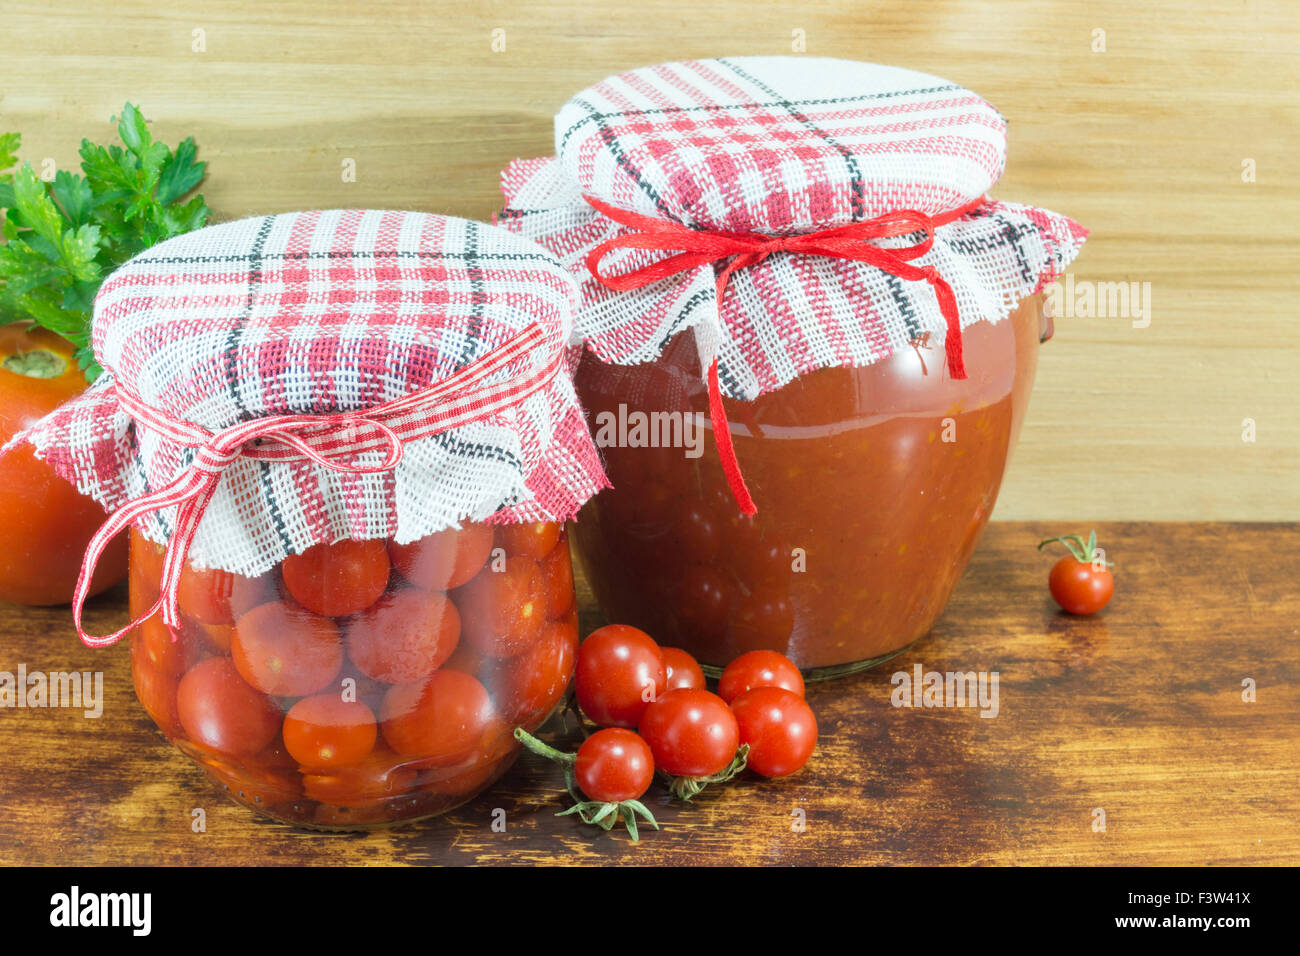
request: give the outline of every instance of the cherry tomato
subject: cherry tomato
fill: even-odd
[[[236,621],[244,614],[256,607],[282,599],[282,591],[277,573],[273,571],[253,578],[240,575],[233,575],[229,605],[232,618]]]
[[[756,650],[741,655],[726,666],[719,680],[718,695],[729,704],[746,691],[760,687],[781,687],[802,697],[805,692],[805,684],[801,672],[788,658],[774,651]]]
[[[381,728],[385,741],[399,754],[421,758],[430,766],[454,764],[472,751],[494,715],[492,703],[487,691],[477,679],[460,671],[438,670],[427,681],[394,685],[385,696],[380,712]]]
[[[521,725],[528,729],[539,725],[557,704],[572,679],[579,644],[576,623],[567,620],[548,622],[541,636],[533,646],[516,657],[496,662],[485,682],[493,688],[500,712],[513,725]]]
[[[561,526],[556,522],[536,522],[532,523],[507,524],[498,526],[498,536],[508,556],[521,555],[540,560],[552,551],[560,538]]]
[[[574,767],[574,778],[581,791],[592,800],[615,803],[639,798],[649,789],[654,777],[655,764],[650,746],[635,732],[621,728],[606,728],[596,732],[586,739],[577,751]]]
[[[576,666],[575,691],[580,708],[587,717],[602,727],[636,728],[649,702],[663,693],[666,688],[666,670],[661,649],[649,635],[639,629],[625,625],[608,625],[593,631],[579,647]]]
[[[36,458],[30,445],[20,445],[0,454],[0,600],[30,605],[55,605],[70,603],[88,542],[108,517],[102,507],[56,473],[49,463]],[[73,346],[59,335],[26,323],[0,325],[0,445],[85,389],[87,382],[74,357]],[[127,574],[127,535],[115,537],[98,564],[88,593],[96,595],[122,580]]]
[[[133,684],[138,700],[154,723],[169,737],[179,737],[184,731],[180,724],[177,708],[177,690],[179,675],[166,673],[141,659],[142,651],[138,632],[131,637],[131,657]]]
[[[672,647],[661,648],[666,670],[666,689],[706,689],[705,677],[701,667],[694,657],[684,650]]]
[[[189,626],[195,629],[197,633],[209,649],[221,654],[229,654],[234,628],[229,625],[195,624]]]
[[[443,669],[449,669],[458,670],[471,675],[478,675],[485,665],[485,661],[491,662],[495,660],[490,658],[485,659],[481,653],[467,641],[462,640],[458,644],[453,654],[441,665]]]
[[[202,655],[196,636],[183,629],[174,631],[164,624],[161,614],[155,614],[142,622],[136,630],[139,649],[138,661],[141,666],[177,678],[193,665]]]
[[[345,701],[338,692],[331,691],[299,700],[286,714],[283,726],[284,744],[289,754],[303,767],[328,769],[357,764],[373,750],[378,732],[373,712],[361,701]]]
[[[746,691],[730,703],[738,725],[740,743],[750,746],[747,766],[762,775],[771,778],[788,776],[802,768],[815,750],[818,730],[813,712],[802,696],[781,687],[763,686]]]
[[[146,600],[150,606],[160,593],[165,556],[165,548],[149,540],[137,529],[132,526],[129,537],[130,595],[131,600]],[[147,605],[138,611],[132,610],[133,619],[147,609]]]
[[[1044,540],[1037,545],[1040,551],[1050,544],[1061,543],[1072,553],[1058,560],[1052,568],[1049,578],[1049,589],[1054,599],[1062,609],[1072,614],[1083,615],[1093,614],[1105,607],[1113,595],[1114,581],[1103,553],[1097,546],[1096,534],[1094,530],[1087,540],[1076,534],[1060,536]]]
[[[178,605],[182,613],[201,623],[212,624],[234,624],[234,619],[231,612],[230,603],[234,574],[218,569],[200,569],[187,565],[182,571],[178,588]]]
[[[281,572],[286,589],[297,602],[309,610],[328,617],[346,616],[361,611],[373,604],[387,589],[391,567],[386,544],[381,540],[356,541],[345,539],[333,543],[312,546],[300,554],[288,556],[282,563]]]
[[[459,640],[461,625],[460,616],[454,604],[442,593],[407,587],[389,593],[365,610],[348,620],[344,627],[349,657],[362,673],[377,680],[393,683],[417,681],[429,676],[451,656]]]
[[[487,725],[474,752],[456,765],[430,768],[422,772],[421,787],[429,792],[449,796],[466,797],[478,792],[506,770],[520,750],[520,746],[513,736],[511,724],[495,716]]]
[[[357,764],[324,772],[318,771],[304,773],[303,780],[305,794],[308,798],[326,803],[340,805],[368,805],[404,795],[414,786],[418,772],[405,764],[402,758],[380,742]]]
[[[719,773],[732,761],[739,745],[739,733],[736,718],[721,698],[705,690],[680,689],[666,692],[647,706],[639,726],[639,732],[651,748],[656,767],[673,776],[700,777]]]
[[[177,708],[179,721],[187,736],[195,742],[232,756],[251,756],[269,745],[280,732],[281,714],[275,703],[246,683],[229,658],[215,657],[198,662],[181,678],[177,691]]]
[[[553,620],[561,619],[574,607],[575,599],[574,580],[572,562],[567,540],[562,540],[555,548],[539,562],[544,583],[547,593],[547,617]]]
[[[1108,568],[1094,568],[1092,561],[1080,561],[1072,556],[1063,556],[1054,564],[1049,577],[1049,588],[1052,596],[1058,605],[1070,614],[1089,615],[1098,612],[1107,605],[1113,595],[1114,587],[1113,575]]]
[[[409,544],[401,545],[389,541],[388,548],[393,564],[406,580],[426,590],[450,590],[466,584],[482,569],[490,554],[494,543],[494,532],[490,526],[479,524],[467,524],[461,529],[450,529],[434,533]]]
[[[529,557],[518,556],[508,558],[502,571],[487,568],[458,592],[457,600],[462,616],[462,632],[465,638],[486,656],[505,658],[518,654],[538,639],[546,622],[548,601],[545,584],[536,561]]]
[[[278,602],[259,606],[238,619],[231,641],[232,658],[240,674],[256,689],[273,696],[303,696],[320,690],[339,674],[343,661],[343,647],[338,628],[333,621],[292,605]]]

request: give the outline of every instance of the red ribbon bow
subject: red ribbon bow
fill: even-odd
[[[720,313],[728,278],[737,270],[757,264],[773,253],[782,252],[846,259],[867,263],[907,281],[926,281],[933,287],[947,325],[945,345],[948,371],[955,379],[965,379],[960,321],[954,292],[933,266],[918,266],[910,262],[931,250],[935,229],[962,217],[986,203],[985,197],[935,216],[910,209],[815,232],[785,236],[705,230],[620,209],[586,195],[585,200],[602,215],[635,231],[602,242],[587,255],[586,265],[593,278],[616,292],[637,289],[706,264],[731,259],[717,275],[717,300]],[[715,441],[726,478],[742,513],[752,516],[757,511],[743,478],[733,446],[718,379],[718,362],[715,356],[708,371],[709,406]],[[600,262],[609,251],[620,248],[682,251],[649,265],[618,275],[601,274]],[[903,248],[887,248],[871,244],[871,240],[911,235],[923,231],[923,240]]]
[[[177,420],[142,401],[118,384],[113,385],[122,407],[137,423],[195,451],[192,462],[166,486],[132,500],[114,512],[89,542],[74,594],[72,615],[82,641],[93,648],[112,644],[161,609],[164,622],[173,629],[182,625],[178,604],[179,581],[199,524],[228,467],[241,457],[270,461],[312,461],[335,472],[358,475],[382,473],[394,469],[402,459],[405,443],[489,417],[545,386],[564,365],[563,342],[551,342],[547,361],[531,372],[495,383],[484,380],[548,342],[542,326],[534,324],[450,377],[404,397],[361,411],[327,415],[281,415],[253,419],[213,433],[193,423]],[[103,638],[87,634],[82,625],[82,611],[98,559],[115,536],[144,515],[177,506],[175,525],[166,549],[160,596],[150,609],[121,629]],[[387,451],[383,460],[375,465],[355,462],[356,455],[379,450]]]

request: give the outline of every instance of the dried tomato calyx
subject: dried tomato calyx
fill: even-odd
[[[729,765],[716,773],[703,777],[667,776],[669,791],[672,796],[683,801],[689,801],[711,784],[728,782],[743,771],[746,767],[749,751],[749,744],[741,744]]]
[[[58,378],[67,372],[68,362],[63,357],[48,349],[34,349],[29,351],[17,353],[5,357],[1,364],[5,370],[28,377],[42,379],[51,379]]]

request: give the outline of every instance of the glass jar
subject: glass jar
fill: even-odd
[[[578,642],[576,601],[567,535],[561,523],[475,524],[436,533],[406,545],[376,540],[317,545],[256,578],[186,566],[177,600],[185,624],[173,632],[156,613],[131,632],[131,659],[136,695],[157,726],[238,802],[283,822],[329,829],[365,829],[442,813],[474,797],[506,772],[520,752],[512,728],[535,730],[562,699],[572,676]],[[130,602],[133,619],[149,610],[159,596],[164,550],[132,529],[130,561]]]
[[[1039,294],[1026,299],[1002,323],[975,322],[962,333],[969,379],[956,380],[945,374],[943,345],[922,342],[866,367],[817,369],[752,402],[724,401],[737,457],[759,512],[752,519],[741,516],[724,478],[709,424],[707,396],[691,331],[674,338],[657,361],[636,365],[604,364],[586,350],[574,379],[614,486],[588,503],[575,526],[575,552],[607,617],[648,631],[662,644],[682,647],[715,671],[743,652],[763,648],[785,653],[813,679],[869,668],[893,657],[929,630],[942,611],[991,514],[1005,467],[1026,410],[1040,342],[1050,336],[1050,322]],[[665,447],[656,421],[679,429],[676,447]],[[692,416],[698,431],[682,430],[683,415]],[[601,423],[628,423],[602,435]]]

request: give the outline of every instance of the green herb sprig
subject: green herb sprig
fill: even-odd
[[[197,150],[193,138],[183,139],[174,150],[154,139],[139,109],[128,102],[115,122],[122,145],[99,145],[83,139],[80,150],[82,176],[60,169],[50,183],[41,179],[28,162],[14,170],[21,141],[19,133],[0,133],[0,289],[0,324],[29,320],[58,334],[76,345],[76,357],[89,382],[101,373],[90,347],[93,300],[104,278],[134,255],[166,239],[204,226],[210,213],[202,195],[190,196],[205,177],[206,163],[196,161]]]

